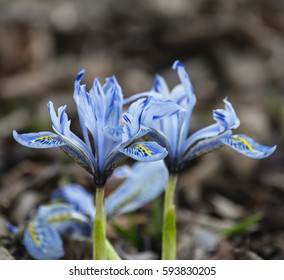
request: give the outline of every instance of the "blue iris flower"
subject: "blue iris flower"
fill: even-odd
[[[166,100],[172,101],[182,108],[181,110],[172,115],[167,118],[161,119],[155,121],[146,119],[142,120],[143,125],[153,130],[144,137],[156,141],[161,145],[167,148],[169,154],[166,160],[167,164],[170,170],[175,171],[179,171],[185,168],[188,164],[190,160],[226,145],[232,148],[238,152],[252,158],[260,159],[270,155],[275,151],[276,146],[270,147],[259,144],[249,137],[241,134],[233,135],[231,131],[241,125],[233,107],[226,97],[223,101],[225,105],[224,109],[213,110],[213,118],[216,122],[190,135],[189,134],[191,115],[196,102],[196,98],[193,88],[186,70],[183,64],[179,61],[175,61],[172,69],[177,71],[181,83],[176,86],[170,91],[168,86],[163,77],[157,75],[154,81],[152,89],[148,92],[140,93],[133,96],[125,100],[125,103],[131,102],[138,98],[146,97],[147,96],[157,101]]]
[[[91,234],[91,224],[89,219],[81,213],[75,210],[72,205],[64,203],[55,203],[53,204],[40,206],[34,216],[29,222],[24,232],[23,243],[30,255],[36,259],[58,259],[65,255],[61,235],[73,235],[77,234],[86,236]]]
[[[166,149],[155,142],[139,142],[135,141],[149,132],[149,129],[142,125],[142,121],[158,120],[173,115],[181,109],[173,101],[158,101],[151,98],[143,98],[133,103],[126,112],[122,114],[123,100],[121,88],[114,77],[107,78],[102,86],[97,78],[94,81],[92,87],[88,93],[86,89],[86,85],[81,85],[81,81],[84,75],[85,71],[81,70],[76,78],[74,88],[74,99],[76,104],[83,137],[83,140],[73,133],[70,129],[70,121],[66,113],[66,106],[59,107],[57,114],[51,101],[48,104],[49,111],[53,129],[55,133],[45,131],[43,132],[20,134],[13,130],[13,135],[16,141],[25,146],[33,148],[48,148],[59,147],[70,157],[78,163],[88,172],[94,177],[95,183],[99,186],[103,186],[106,180],[117,166],[121,165],[124,160],[129,157],[139,161],[156,161],[162,159],[168,155]]]
[[[91,194],[86,191],[83,187],[77,184],[69,184],[53,192],[51,196],[51,203],[39,207],[35,214],[26,226],[23,237],[23,243],[26,249],[31,256],[36,259],[58,259],[64,256],[63,242],[61,237],[68,235],[68,237],[82,236],[89,237],[91,233],[92,225],[96,210]],[[143,206],[157,197],[163,192],[168,179],[168,171],[163,161],[158,161],[146,163],[140,162],[135,163],[132,168],[126,166],[122,166],[115,170],[115,176],[128,178],[106,199],[106,214],[109,219],[114,216],[134,211],[143,207]],[[15,227],[12,231],[16,232]]]

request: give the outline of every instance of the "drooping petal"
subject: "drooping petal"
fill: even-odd
[[[50,225],[55,228],[57,232],[64,235],[69,234],[81,234],[86,235],[90,234],[91,230],[90,224],[90,220],[84,215],[75,210],[70,204],[62,203],[55,203],[55,204],[40,206],[37,213],[37,217],[41,217],[45,222],[46,224]]]
[[[94,175],[96,171],[96,168],[91,161],[85,154],[85,153],[75,146],[73,146],[70,144],[66,145],[61,147],[61,148],[66,154],[67,155],[82,167],[86,170],[89,174]]]
[[[158,161],[154,162],[144,163],[141,162],[135,163],[132,168],[132,173],[130,173],[126,181],[109,196],[106,201],[106,212],[108,217],[123,214],[129,212],[134,211],[142,207],[149,202],[160,195],[163,191],[168,180],[168,171],[163,161]]]
[[[29,254],[35,259],[42,260],[47,260],[58,259],[64,256],[64,251],[62,241],[59,234],[54,227],[45,223],[45,221],[41,218],[36,218],[28,223],[27,227],[24,233],[23,242],[24,245]]]
[[[187,151],[193,144],[202,139],[210,138],[216,136],[225,130],[218,124],[214,124],[199,130],[191,135],[183,144],[183,146],[180,152],[183,153]]]
[[[76,211],[83,214],[89,216],[92,220],[95,214],[95,208],[93,200],[93,196],[89,193],[81,186],[77,184],[70,184],[65,186],[54,191],[51,195],[51,199],[57,201],[62,201],[67,203],[73,206]]]
[[[205,154],[217,149],[224,145],[223,141],[221,140],[226,139],[232,134],[231,130],[229,130],[222,133],[217,136],[208,138],[201,140],[191,147],[187,153],[185,153],[179,163],[179,169],[183,169],[184,166],[186,166],[187,161]]]
[[[119,151],[127,156],[140,161],[155,161],[160,160],[166,157],[168,153],[167,150],[155,142],[137,142],[131,146],[123,149]]]
[[[33,148],[49,148],[60,147],[66,145],[66,144],[61,137],[56,134],[49,132],[42,132],[32,133],[18,134],[14,129],[13,134],[13,136],[16,141],[21,144],[28,147]]]
[[[223,101],[225,104],[225,109],[221,109],[213,110],[213,119],[225,129],[225,130],[230,129],[236,129],[240,124],[240,122],[237,116],[233,107],[226,97]]]
[[[238,152],[242,154],[252,158],[259,159],[267,157],[272,154],[275,150],[276,146],[271,147],[262,145],[254,141],[254,140],[247,136],[242,134],[237,134],[239,135],[233,135],[230,137],[221,139],[222,142],[226,145],[232,148]]]
[[[93,164],[89,158],[77,147],[62,137],[56,134],[49,132],[43,132],[31,133],[19,134],[15,131],[13,131],[13,136],[16,141],[25,146],[32,148],[53,148],[58,147],[62,149],[66,154],[74,160],[91,174],[95,173],[94,172],[94,168]]]

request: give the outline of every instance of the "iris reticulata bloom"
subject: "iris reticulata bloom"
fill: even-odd
[[[93,202],[92,195],[86,191],[83,187],[77,184],[70,184],[58,189],[52,193],[50,204],[40,206],[36,213],[28,223],[24,232],[23,243],[26,249],[31,256],[36,259],[58,259],[64,256],[64,250],[61,236],[68,235],[68,238],[90,237],[92,225],[96,210]],[[114,216],[137,210],[160,195],[163,191],[168,179],[168,171],[162,160],[158,161],[146,163],[138,162],[134,164],[132,168],[124,166],[117,169],[114,176],[126,177],[126,179],[106,200],[106,214],[109,219]]]
[[[71,234],[91,235],[91,225],[88,218],[74,209],[71,205],[62,203],[56,203],[54,204],[40,206],[33,218],[29,222],[25,230],[23,238],[23,243],[30,255],[36,259],[60,259],[64,254],[63,243],[60,235]]]
[[[196,97],[188,75],[183,64],[179,60],[173,63],[173,70],[177,71],[181,83],[176,86],[170,91],[168,86],[163,77],[157,75],[154,81],[152,89],[148,92],[137,94],[125,100],[125,104],[139,98],[149,96],[156,100],[170,100],[174,102],[184,110],[177,111],[173,116],[155,121],[142,120],[142,124],[153,129],[144,137],[156,141],[161,145],[167,148],[169,154],[166,160],[169,169],[173,171],[179,171],[186,167],[188,161],[225,145],[230,147],[240,153],[252,158],[264,158],[275,152],[276,146],[272,147],[264,146],[257,143],[249,137],[241,134],[233,135],[231,130],[239,127],[240,123],[233,107],[226,97],[224,100],[225,108],[221,109],[213,110],[213,118],[216,123],[202,129],[189,136],[191,114],[196,102]]]
[[[151,98],[146,98],[139,100],[131,105],[127,112],[122,114],[123,99],[121,88],[114,77],[107,78],[102,86],[97,78],[94,80],[93,85],[89,92],[86,91],[86,85],[81,85],[80,83],[84,75],[84,70],[81,70],[76,78],[74,88],[74,99],[77,107],[80,124],[83,136],[83,140],[73,133],[70,129],[70,122],[66,113],[66,106],[59,107],[57,114],[52,102],[47,103],[54,132],[43,132],[19,134],[15,131],[13,133],[14,138],[21,144],[33,148],[47,148],[60,147],[64,152],[78,163],[93,176],[96,183],[100,187],[104,185],[106,180],[115,168],[123,162],[128,157],[141,161],[154,161],[162,159],[167,155],[166,149],[155,142],[136,142],[134,141],[148,133],[149,129],[145,128],[141,123],[144,118],[148,121],[159,119],[173,115],[180,109],[174,102],[169,102],[157,101]],[[145,117],[147,111],[147,119]]]

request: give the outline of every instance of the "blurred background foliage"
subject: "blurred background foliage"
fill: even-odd
[[[126,96],[147,90],[151,87],[155,72],[163,75],[172,87],[179,81],[171,68],[173,61],[178,59],[185,63],[196,92],[197,104],[194,110],[191,127],[193,131],[212,123],[212,109],[223,107],[222,99],[227,95],[234,106],[241,121],[241,125],[237,132],[249,135],[259,142],[271,146],[278,144],[277,151],[269,158],[259,161],[246,158],[226,148],[203,157],[180,177],[177,196],[178,230],[178,257],[187,259],[214,258],[218,259],[245,258],[284,259],[284,156],[283,151],[284,129],[284,0],[192,0],[134,0],[114,1],[84,0],[78,1],[0,0],[0,215],[0,235],[5,234],[4,222],[8,219],[17,225],[22,224],[27,218],[31,209],[46,201],[53,190],[65,182],[74,181],[93,191],[91,181],[87,174],[55,149],[37,151],[20,146],[10,137],[13,129],[22,132],[51,130],[46,104],[50,99],[58,106],[66,104],[74,131],[78,131],[78,121],[72,97],[74,79],[81,68],[86,68],[85,82],[91,87],[93,77],[103,78],[115,74]],[[159,202],[137,213],[137,219],[133,220],[133,216],[116,218],[115,226],[108,229],[108,234],[126,258],[142,257],[155,259],[160,253],[157,237],[160,232],[158,218]],[[229,228],[256,214],[262,217],[236,234],[225,238],[217,233]],[[8,252],[0,253],[0,258],[10,257],[27,258],[22,249],[11,247]],[[65,258],[81,257],[80,252],[69,252]],[[107,187],[107,192],[117,184],[111,179]]]

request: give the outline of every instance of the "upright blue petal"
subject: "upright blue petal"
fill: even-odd
[[[236,129],[240,124],[240,122],[237,116],[233,107],[226,97],[224,100],[223,100],[225,104],[225,108],[224,110],[222,109],[213,110],[213,119],[225,129],[225,130],[230,129]]]
[[[183,86],[184,86],[184,89],[187,94],[187,101],[189,105],[188,109],[189,108],[192,110],[196,102],[196,98],[194,92],[193,87],[190,80],[186,70],[184,66],[184,64],[177,60],[178,61],[175,61],[172,68],[174,69],[172,70],[177,70],[178,74]]]
[[[160,93],[162,95],[163,99],[167,99],[166,100],[171,98],[170,93],[169,87],[168,86],[165,80],[162,76],[158,75],[157,74],[154,80],[152,89],[158,93]]]
[[[120,116],[121,118],[123,100],[122,91],[115,77],[113,76],[114,77],[107,78],[105,83],[103,86],[103,91],[105,92],[106,98],[106,106],[107,110],[106,115],[106,121],[107,125],[113,127],[117,127],[119,124]]]
[[[73,133],[71,132],[70,127],[70,122],[65,112],[66,107],[60,107],[58,110],[58,115],[56,115],[52,102],[48,102],[48,107],[53,127],[55,131],[61,138],[67,144],[60,148],[70,157],[74,160],[80,165],[88,172],[93,175],[95,174],[97,167],[97,163],[88,145]]]
[[[81,69],[78,73],[76,78],[75,81],[75,85],[79,84],[83,78],[85,74],[85,69]]]
[[[127,174],[129,175],[125,182],[114,191],[106,200],[106,213],[109,218],[113,216],[118,215],[137,210],[160,195],[164,190],[166,184],[168,180],[168,171],[163,161],[158,161],[154,162],[144,163],[141,162],[135,163],[132,168],[132,172]]]
[[[233,135],[230,137],[221,139],[222,142],[226,145],[232,148],[238,152],[244,155],[252,158],[259,159],[264,158],[269,156],[276,150],[276,146],[270,147],[262,145],[254,141],[254,140],[247,136],[242,134],[237,134],[239,135]]]

